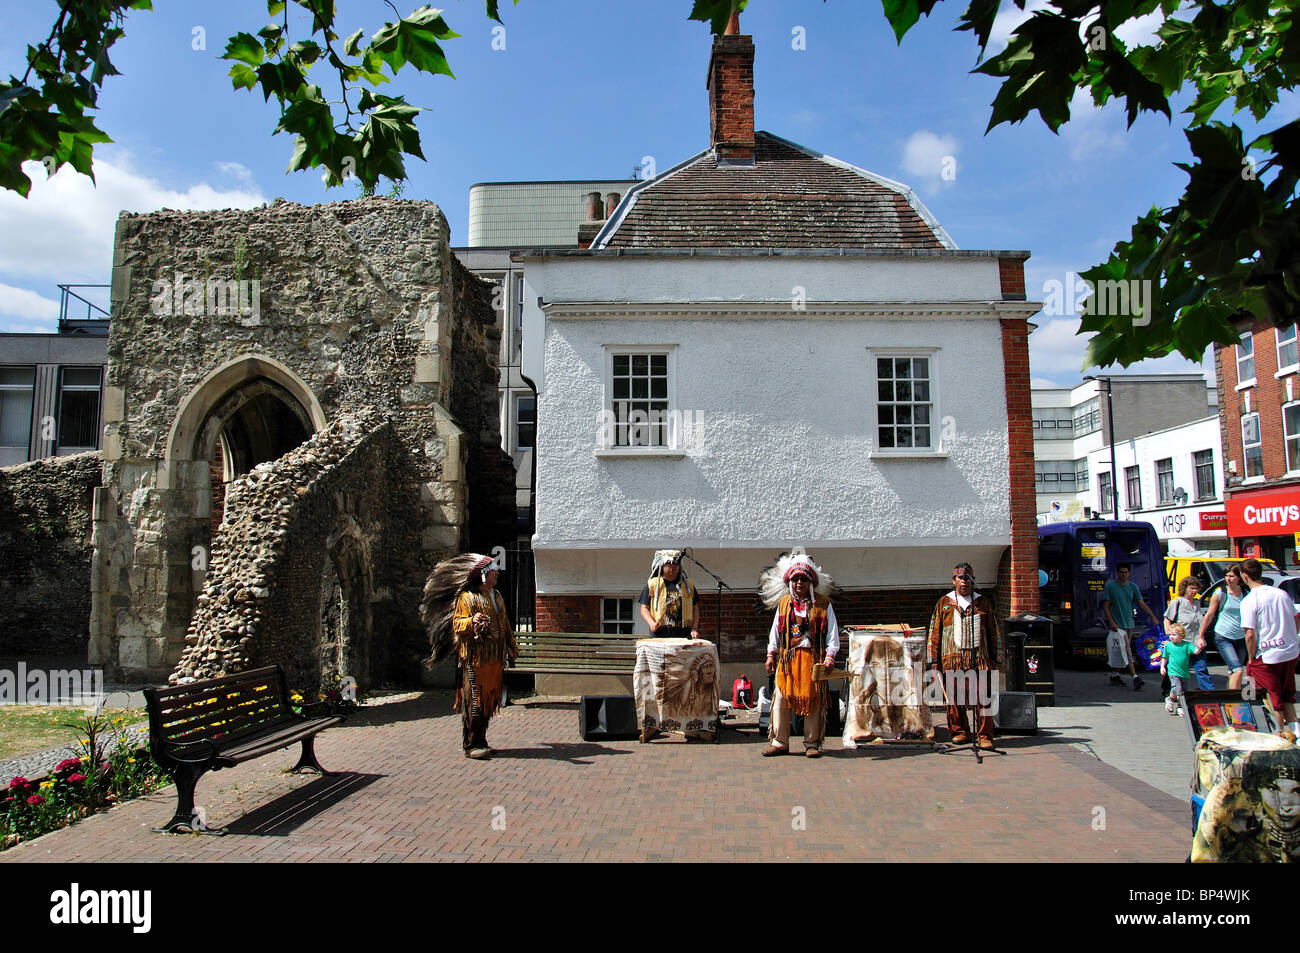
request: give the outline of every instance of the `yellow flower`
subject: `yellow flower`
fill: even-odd
[[[55,782],[52,781],[45,781],[40,784],[40,788],[45,789],[52,788]]]

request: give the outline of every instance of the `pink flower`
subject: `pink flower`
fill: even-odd
[[[27,798],[27,804],[33,806],[38,805],[44,802],[45,798],[38,794],[33,794]]]
[[[31,782],[23,777],[19,776],[12,779],[9,785],[10,789],[24,790],[31,786]]]
[[[58,773],[80,766],[80,758],[69,758],[59,763],[54,770]]]
[[[86,777],[83,773],[75,772],[68,776],[67,780],[71,783],[77,783],[86,780]]]

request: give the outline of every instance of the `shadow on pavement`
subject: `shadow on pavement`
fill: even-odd
[[[998,746],[1009,750],[1023,748],[1031,748],[1049,745],[1057,746],[1084,743],[1090,743],[1090,738],[1082,736],[1071,736],[1060,733],[1065,730],[1088,730],[1090,726],[1070,726],[1063,729],[1039,729],[1038,735],[997,736],[996,741]]]
[[[823,749],[823,757],[840,758],[857,758],[866,757],[872,760],[886,761],[921,755],[941,755],[941,750],[928,743],[904,744],[885,744],[860,744],[857,748]]]
[[[304,823],[356,792],[385,776],[344,772],[331,776],[319,777],[310,783],[244,815],[225,827],[227,834],[268,836],[287,836]]]
[[[594,762],[581,759],[607,755],[627,755],[631,752],[588,742],[578,743],[565,743],[545,742],[545,748],[495,749],[492,760],[535,760],[540,759],[564,761],[579,765],[588,765]]]
[[[363,726],[375,726],[442,717],[460,717],[454,710],[454,693],[446,690],[437,690],[423,693],[417,697],[384,704],[365,706],[348,716],[342,727]]]

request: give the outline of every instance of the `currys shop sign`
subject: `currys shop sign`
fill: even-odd
[[[1237,495],[1226,502],[1228,534],[1233,537],[1246,537],[1276,535],[1289,535],[1300,532],[1300,490],[1292,488],[1278,491]]]

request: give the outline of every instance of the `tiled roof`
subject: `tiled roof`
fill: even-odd
[[[592,247],[622,248],[709,247],[928,248],[955,247],[937,222],[907,188],[811,151],[765,132],[756,133],[754,166],[718,166],[713,152],[705,152],[630,192]]]

